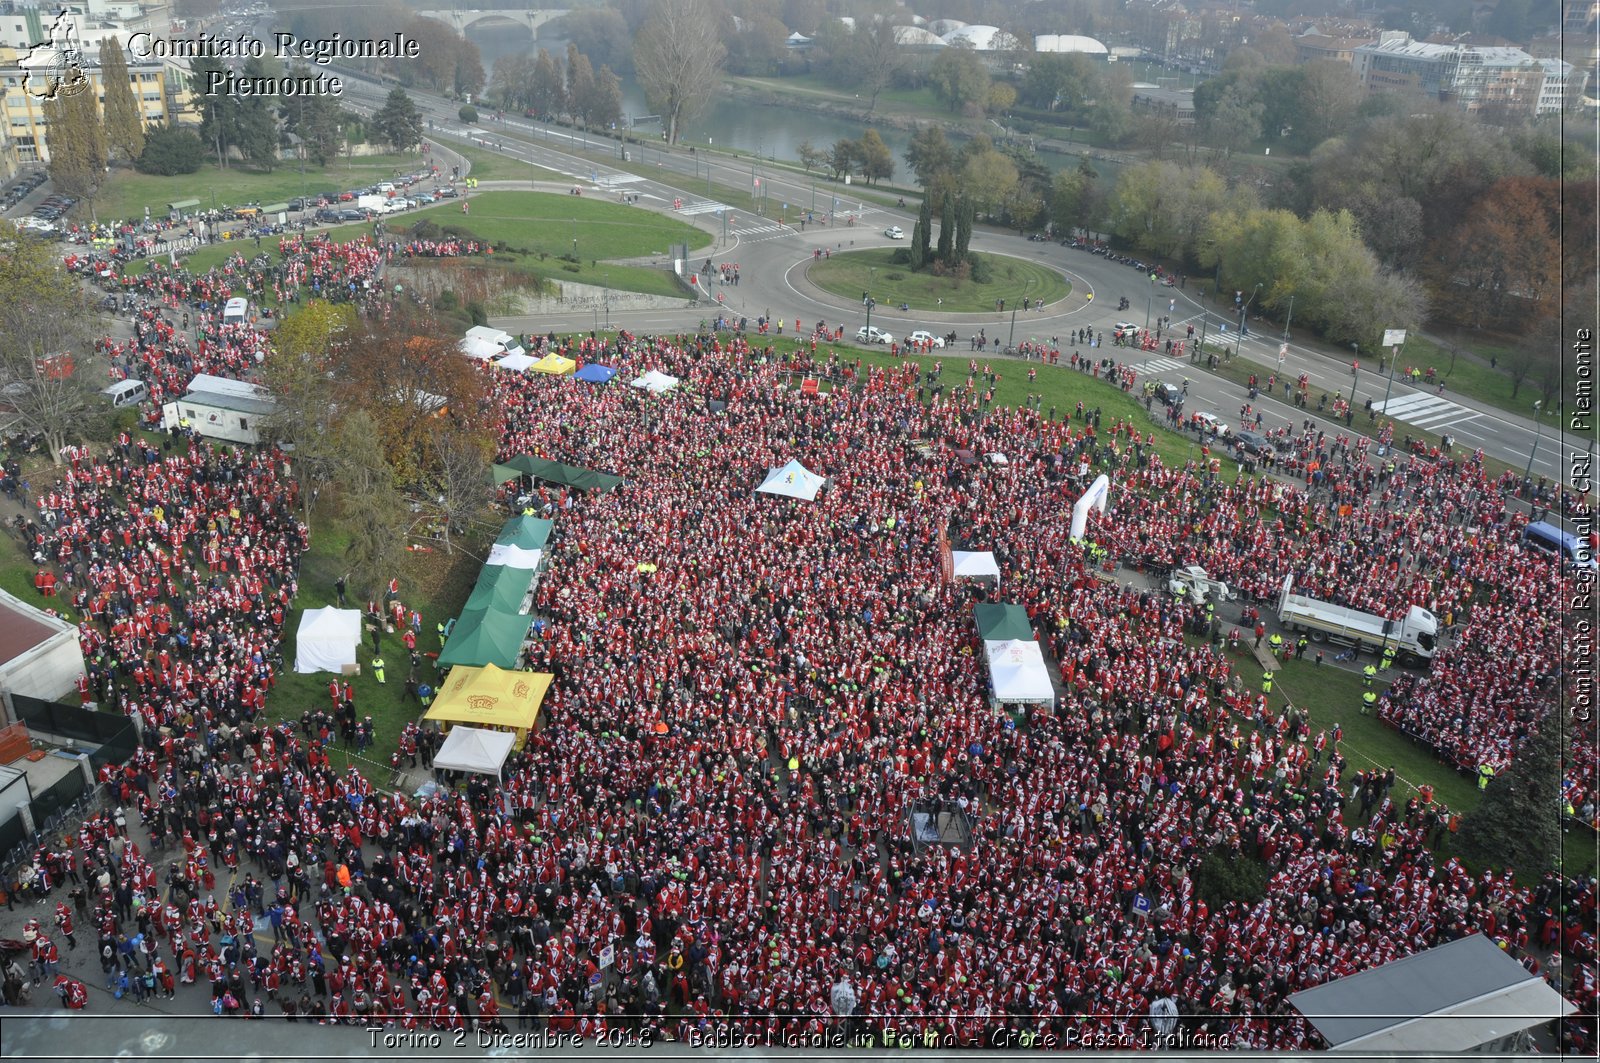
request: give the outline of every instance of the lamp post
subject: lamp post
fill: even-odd
[[[1536,400],[1532,405],[1536,427],[1536,437],[1531,450],[1525,477],[1525,481],[1531,482],[1531,473],[1538,447],[1542,437],[1542,421],[1540,417],[1542,406],[1542,400]]]
[[[1204,347],[1207,331],[1209,313],[1202,309],[1202,326],[1201,333],[1198,345],[1191,353],[1191,362],[1197,365],[1204,354]]]
[[[1254,287],[1248,300],[1246,300],[1241,308],[1239,318],[1239,333],[1236,340],[1235,357],[1238,357],[1242,348],[1242,342],[1248,310],[1263,284],[1259,281]]]
[[[1147,293],[1147,305],[1146,312],[1145,331],[1148,332],[1150,323],[1151,307],[1151,296]]]
[[[578,241],[575,218],[569,219],[572,226],[573,260],[575,265],[578,260]]]
[[[870,287],[875,287],[875,281],[876,267],[870,267],[869,272],[870,279],[869,284],[869,290],[866,297],[866,322],[865,326],[867,338],[866,342],[871,343],[871,314],[872,310],[875,305],[875,298],[871,295]]]
[[[603,273],[604,292],[605,314],[605,325],[608,331],[610,327],[609,320],[609,273]]]
[[[1010,325],[1010,332],[1007,347],[1014,349],[1014,341],[1016,317],[1018,308],[1014,301]],[[1021,301],[1025,307],[1027,303],[1027,293],[1031,288],[1031,278],[1028,278],[1025,284],[1024,294]]]

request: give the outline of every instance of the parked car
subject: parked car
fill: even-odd
[[[867,342],[888,345],[894,343],[894,338],[890,333],[873,326],[864,326],[856,332],[856,341],[861,342]]]
[[[945,347],[945,340],[943,336],[935,335],[925,330],[918,330],[909,334],[907,338],[908,344],[916,345],[931,344],[932,348],[941,349]]]
[[[344,209],[337,212],[338,220],[342,222],[362,222],[367,220],[367,216],[365,212],[353,209]]]
[[[903,239],[905,235],[903,230],[897,226],[891,226],[884,231],[884,235],[890,239],[897,240]]]

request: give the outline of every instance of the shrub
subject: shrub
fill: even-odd
[[[488,323],[488,315],[484,307],[481,303],[475,301],[467,304],[466,311],[471,321],[473,326],[486,326]]]
[[[1256,904],[1265,897],[1271,874],[1270,869],[1258,858],[1221,849],[1211,849],[1204,853],[1193,872],[1196,892],[1214,911],[1233,901],[1247,906]]]
[[[993,278],[993,270],[988,260],[977,254],[969,254],[969,260],[962,265],[968,267],[970,278],[974,283],[983,284],[990,283]]]
[[[912,265],[912,254],[910,248],[897,248],[892,252],[889,260],[892,265]]]
[[[458,111],[458,116],[462,122],[470,124],[476,124],[478,120],[478,113],[476,108],[471,105],[465,105]]]
[[[204,157],[204,147],[198,136],[188,128],[165,126],[149,129],[141,155],[135,162],[135,168],[141,173],[171,176],[196,172],[201,168]]]
[[[886,273],[886,279],[892,281],[899,281],[905,279],[905,274],[898,271],[893,271]]]
[[[446,312],[453,312],[459,305],[459,298],[456,292],[452,289],[445,289],[438,294],[437,303],[439,309]]]

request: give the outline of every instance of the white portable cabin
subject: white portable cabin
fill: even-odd
[[[163,427],[168,429],[185,424],[199,434],[214,439],[252,445],[260,442],[262,422],[275,411],[275,402],[265,388],[247,382],[205,374],[192,378],[185,396],[163,404]]]
[[[464,336],[467,341],[482,341],[499,347],[504,353],[513,355],[525,353],[515,336],[507,332],[487,326],[473,326],[467,330]]]

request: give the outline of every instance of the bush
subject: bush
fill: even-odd
[[[886,279],[892,281],[899,281],[905,279],[905,274],[898,271],[893,271],[886,273]]]
[[[981,284],[990,283],[993,279],[993,272],[989,261],[975,253],[971,253],[966,264],[969,269],[970,278],[974,283]]]
[[[487,312],[481,303],[474,301],[467,304],[465,308],[473,326],[486,326],[488,322]]]
[[[437,305],[440,310],[447,312],[452,312],[459,306],[459,298],[453,289],[445,289],[438,294],[437,301]]]
[[[1264,898],[1271,875],[1270,869],[1258,858],[1220,849],[1207,850],[1192,872],[1196,892],[1214,911],[1231,902],[1236,902],[1246,906],[1254,905]]]
[[[197,172],[203,164],[205,149],[197,134],[185,128],[167,126],[152,128],[147,134],[142,153],[135,162],[135,168],[142,173],[170,176]]]
[[[470,124],[476,124],[478,120],[478,113],[476,108],[471,105],[465,105],[458,111],[458,116],[462,122]]]
[[[901,247],[892,251],[889,262],[894,265],[904,265],[908,266],[912,264],[912,253],[910,249],[905,247]]]

